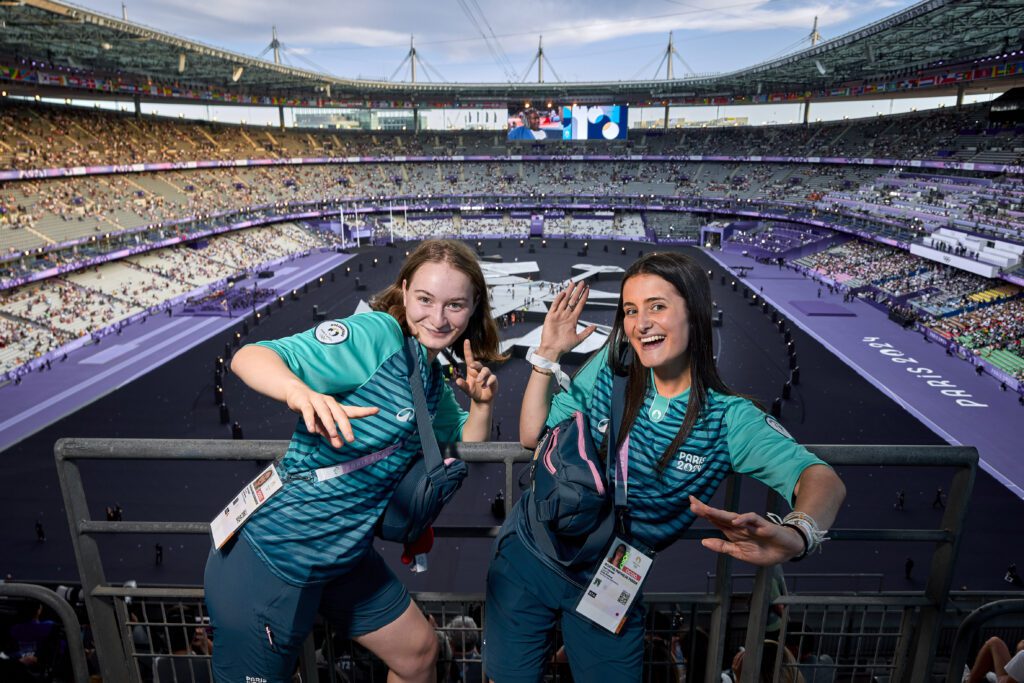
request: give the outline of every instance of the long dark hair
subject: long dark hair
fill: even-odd
[[[651,253],[640,258],[629,267],[623,276],[616,316],[607,343],[609,347],[609,362],[614,373],[628,376],[623,419],[614,453],[618,451],[636,419],[643,404],[649,387],[650,370],[636,360],[624,329],[623,289],[629,278],[643,274],[654,275],[670,283],[685,301],[688,321],[690,325],[686,364],[690,371],[691,384],[687,408],[682,426],[659,460],[658,471],[662,472],[693,429],[705,407],[709,390],[728,395],[736,395],[719,376],[713,355],[712,326],[712,299],[707,273],[690,257],[677,253]]]
[[[504,360],[508,357],[500,352],[500,340],[497,326],[493,318],[485,280],[477,259],[470,248],[461,243],[450,240],[427,240],[420,243],[404,262],[394,282],[371,299],[370,306],[375,311],[387,312],[399,322],[405,335],[410,336],[403,299],[402,288],[403,282],[409,282],[419,267],[427,262],[444,263],[463,273],[470,279],[476,299],[475,308],[465,331],[448,350],[461,358],[464,341],[468,337],[475,359],[484,363]]]

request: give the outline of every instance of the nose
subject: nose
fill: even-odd
[[[637,329],[643,331],[649,329],[651,322],[648,315],[646,311],[641,310],[637,312]]]
[[[440,330],[444,329],[446,322],[445,324],[444,306],[435,306],[432,310],[430,316],[430,321],[435,330]]]

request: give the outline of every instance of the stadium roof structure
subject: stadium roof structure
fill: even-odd
[[[872,24],[791,55],[729,73],[664,80],[591,82],[499,83],[406,82],[347,79],[270,62],[204,44],[135,23],[52,0],[3,0],[0,4],[0,79],[12,93],[37,93],[66,97],[68,89],[92,91],[92,97],[136,97],[148,101],[179,97],[228,104],[270,104],[294,106],[467,106],[546,101],[650,104],[765,103],[798,100],[818,101],[838,97],[931,96],[1003,90],[1024,81],[1024,0],[926,0]],[[982,61],[992,66],[977,70]]]

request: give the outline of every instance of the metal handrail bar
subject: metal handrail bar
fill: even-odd
[[[106,584],[97,536],[110,533],[209,533],[207,524],[196,522],[106,522],[92,519],[87,505],[78,460],[272,461],[284,455],[288,442],[282,440],[68,439],[55,443],[55,455],[70,528],[104,677],[113,680],[125,677],[131,646],[118,626],[127,618],[122,601],[110,599],[129,594]],[[876,446],[808,445],[810,451],[832,466],[876,466],[880,465],[933,466],[955,468],[945,511],[939,529],[831,529],[834,540],[925,542],[935,545],[924,595],[904,597],[819,596],[813,599],[788,596],[773,601],[784,606],[805,604],[876,605],[903,607],[904,619],[894,661],[891,666],[893,681],[924,683],[933,660],[940,627],[978,461],[976,448],[960,446]],[[709,652],[713,662],[722,658],[732,591],[731,557],[720,555],[717,560],[715,592],[701,602],[712,605]],[[749,661],[760,661],[763,632],[770,605],[771,568],[763,568],[756,573],[749,603],[746,644]],[[514,464],[529,462],[532,453],[513,443],[459,444],[459,454],[466,462],[504,464],[506,492],[515,488]],[[493,536],[497,529],[491,526],[438,527],[438,536]],[[726,507],[736,508],[741,477],[729,477],[726,484]],[[689,530],[684,538],[698,539],[718,535],[717,531],[705,528]],[[201,598],[202,590],[181,588],[170,590],[181,597]],[[745,667],[742,683],[753,683],[757,667]],[[778,509],[778,495],[770,493],[768,509]],[[167,590],[154,589],[153,596],[170,597]],[[511,510],[512,495],[505,497],[506,514]],[[714,681],[715,673],[709,669],[706,683]]]
[[[123,439],[93,438],[62,438],[55,443],[55,454],[58,461],[69,459],[91,460],[144,459],[192,460],[273,460],[285,454],[289,441],[283,440]],[[863,445],[805,444],[806,448],[832,466],[866,466],[889,465],[968,467],[977,463],[977,450],[967,446],[923,446],[917,445],[867,446]],[[479,443],[462,443],[458,445],[459,456],[467,462],[494,463],[503,462],[526,463],[533,454],[515,443]]]
[[[0,583],[0,596],[28,598],[41,602],[54,611],[60,619],[64,628],[70,662],[75,683],[88,683],[89,676],[83,642],[81,625],[76,614],[70,604],[51,590],[38,585],[19,583],[5,583]]]
[[[856,581],[862,579],[866,580],[877,581],[879,588],[874,592],[881,592],[885,574],[881,573],[871,573],[859,572],[855,573],[845,572],[838,572],[830,573],[824,572],[794,573],[786,572],[785,577],[785,583],[789,589],[796,590],[800,582],[817,579],[848,580]],[[730,578],[735,582],[747,580],[754,581],[756,573],[745,574],[735,573]],[[710,592],[710,586],[712,581],[718,577],[712,572],[707,572],[705,580],[706,589]],[[841,591],[846,594],[855,594],[861,591],[849,591]]]

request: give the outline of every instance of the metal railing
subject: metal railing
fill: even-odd
[[[772,599],[773,568],[758,570],[747,603],[733,594],[731,557],[719,555],[714,575],[714,590],[709,594],[649,594],[645,596],[655,629],[658,613],[691,614],[688,626],[706,631],[706,683],[718,681],[717,664],[723,660],[726,644],[746,646],[746,662],[760,661],[770,609],[781,610],[783,619],[776,636],[781,643],[786,637],[786,622],[802,623],[800,632],[789,634],[798,640],[815,638],[819,654],[828,654],[833,664],[819,664],[845,679],[868,675],[908,683],[930,682],[967,506],[976,474],[978,456],[975,448],[958,446],[807,446],[810,451],[832,466],[912,466],[952,468],[953,472],[944,515],[938,529],[831,529],[832,542],[910,542],[934,544],[927,582],[920,593],[853,595],[788,594]],[[97,460],[272,461],[285,453],[287,441],[152,440],[144,439],[61,439],[55,446],[58,473],[103,680],[143,681],[142,667],[158,656],[155,651],[141,652],[133,641],[126,600],[151,601],[162,609],[184,603],[200,618],[204,615],[202,588],[122,587],[107,583],[98,538],[108,534],[209,534],[208,522],[134,522],[93,520],[89,514],[80,462]],[[460,444],[460,456],[469,463],[503,463],[507,512],[511,509],[515,464],[528,462],[532,455],[515,443]],[[441,526],[435,532],[442,537],[488,537],[497,534],[494,526]],[[438,602],[483,603],[482,595],[416,594],[420,606]],[[300,666],[304,680],[317,680],[313,639],[309,639]],[[726,508],[737,509],[741,477],[730,477],[726,484]],[[713,529],[691,528],[682,538],[695,539],[718,536]],[[744,666],[742,682],[755,681],[756,667]],[[183,623],[166,619],[146,623],[159,629]],[[794,667],[783,660],[781,647],[773,670]],[[769,493],[769,509],[778,509],[779,496]]]
[[[972,611],[963,621],[957,631],[947,671],[947,680],[952,681],[958,680],[965,665],[970,664],[969,649],[972,641],[979,630],[988,622],[1008,614],[1015,614],[1018,618],[1016,623],[1020,625],[1024,619],[1024,599],[1007,599],[988,603]],[[1013,647],[1014,643],[1010,642],[1008,646]]]
[[[9,598],[24,598],[38,601],[55,612],[59,618],[64,630],[73,679],[75,683],[88,683],[88,671],[82,636],[81,624],[71,605],[52,590],[36,585],[24,583],[5,583],[0,583],[0,597]]]

